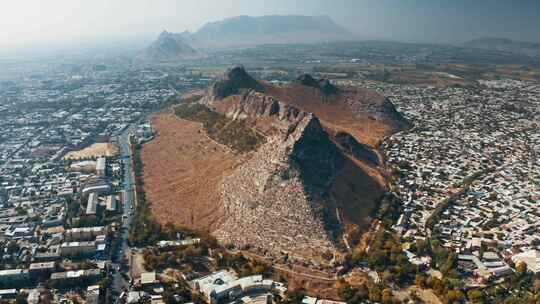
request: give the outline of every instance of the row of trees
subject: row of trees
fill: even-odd
[[[337,293],[340,298],[348,303],[353,304],[359,304],[364,303],[369,300],[369,301],[386,304],[399,303],[401,302],[395,298],[391,289],[389,288],[384,288],[380,285],[371,283],[358,285],[353,287],[343,279],[337,282]]]

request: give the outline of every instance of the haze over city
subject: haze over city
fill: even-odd
[[[494,0],[470,1],[416,0],[412,1],[390,0],[349,0],[329,1],[323,0],[275,1],[249,0],[215,1],[211,0],[158,0],[154,1],[144,0],[94,0],[58,0],[54,1],[23,0],[19,1],[3,1],[0,6],[0,52],[5,53],[12,49],[22,51],[34,48],[34,52],[50,49],[76,48],[80,46],[91,46],[127,43],[132,44],[147,41],[154,35],[165,29],[178,32],[186,30],[195,31],[205,23],[239,15],[250,15],[254,16],[278,14],[327,15],[356,35],[360,39],[374,39],[416,42],[457,43],[480,37],[499,37],[538,42],[540,23],[540,3],[534,0],[512,1]]]

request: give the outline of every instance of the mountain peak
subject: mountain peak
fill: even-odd
[[[332,84],[329,80],[325,79],[321,79],[317,80],[310,75],[308,74],[302,74],[302,75],[298,77],[295,81],[295,83],[305,86],[312,87],[318,89],[323,93],[326,95],[329,95],[334,94],[338,92],[338,88]]]
[[[221,99],[240,92],[241,89],[253,90],[259,92],[263,92],[264,90],[263,86],[246,72],[244,67],[240,65],[228,69],[221,80],[215,83],[212,87],[212,95],[214,98]]]
[[[155,41],[145,50],[139,55],[139,58],[144,60],[161,61],[171,61],[185,59],[192,59],[199,58],[203,55],[190,45],[185,39],[190,34],[177,34],[163,30]]]

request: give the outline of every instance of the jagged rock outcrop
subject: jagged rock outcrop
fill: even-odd
[[[300,76],[294,81],[294,83],[318,89],[319,90],[324,94],[327,95],[334,94],[338,92],[338,88],[334,85],[327,79],[325,79],[315,80],[311,75],[307,74],[304,74]]]
[[[259,92],[264,92],[264,87],[260,83],[248,74],[242,66],[236,66],[225,73],[223,78],[213,84],[208,93],[205,99],[206,102],[222,99],[232,95],[241,93],[242,91],[246,91],[253,90]]]

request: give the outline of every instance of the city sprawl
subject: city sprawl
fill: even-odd
[[[525,67],[528,61],[515,54],[450,46],[377,42],[346,42],[315,45],[266,45],[251,48],[217,51],[204,54],[193,49],[189,60],[143,63],[122,57],[60,59],[14,63],[0,61],[0,179],[0,298],[31,303],[345,304],[386,303],[512,303],[523,298],[533,299],[540,284],[540,90],[535,70]],[[156,43],[145,56],[171,55],[158,47],[168,43]],[[164,31],[158,39],[169,43],[182,35]],[[489,61],[518,63],[503,69]]]

